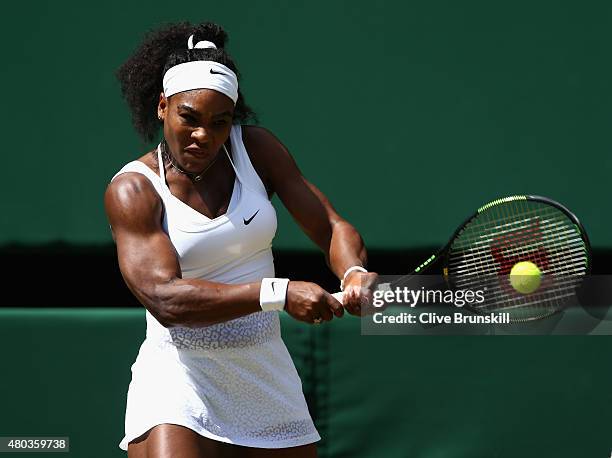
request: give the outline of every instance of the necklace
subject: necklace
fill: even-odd
[[[205,174],[215,163],[218,159],[221,153],[218,153],[211,163],[207,165],[205,169],[200,173],[198,174],[186,171],[176,163],[173,156],[167,152],[167,144],[165,140],[162,140],[161,145],[162,152],[164,156],[168,159],[170,163],[175,169],[181,173],[186,175],[193,181],[198,182],[202,179]]]

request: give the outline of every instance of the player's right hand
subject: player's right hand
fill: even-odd
[[[341,303],[337,300],[329,293],[315,283],[296,281],[290,281],[288,285],[286,298],[285,311],[294,318],[300,321],[310,323],[314,323],[320,320],[327,321],[332,320],[333,316],[342,317],[344,313],[344,309]]]

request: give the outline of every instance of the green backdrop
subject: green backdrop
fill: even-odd
[[[509,194],[526,193],[546,195],[568,205],[583,221],[595,247],[612,247],[612,216],[608,209],[607,179],[612,163],[611,151],[612,62],[609,49],[612,36],[612,4],[607,1],[434,1],[430,2],[338,1],[127,2],[123,1],[11,2],[3,8],[1,86],[3,90],[0,120],[3,131],[3,191],[1,197],[0,242],[40,243],[59,240],[80,244],[101,244],[111,240],[101,201],[108,180],[124,164],[146,151],[135,135],[113,73],[136,46],[145,31],[169,20],[212,20],[221,23],[230,33],[230,49],[244,76],[242,84],[247,100],[260,114],[261,123],[277,135],[293,153],[305,175],[324,190],[341,213],[359,228],[370,248],[439,246],[466,215],[490,199]],[[278,248],[313,247],[281,208],[280,229],[274,245]]]

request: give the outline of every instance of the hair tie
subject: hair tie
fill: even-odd
[[[193,43],[194,35],[193,33],[188,39],[188,49],[201,49],[212,48],[217,49],[217,47],[214,42],[203,40],[198,42],[194,45]]]

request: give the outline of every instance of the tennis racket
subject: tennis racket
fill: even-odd
[[[390,283],[380,283],[377,288],[385,290],[408,285],[414,277],[425,272],[432,275],[442,275],[447,286],[451,289],[484,289],[484,302],[464,306],[471,311],[483,314],[498,312],[507,312],[511,322],[525,322],[544,318],[562,310],[575,301],[576,291],[591,268],[591,247],[586,232],[576,216],[561,204],[545,197],[529,195],[517,195],[494,200],[479,208],[458,227],[447,244],[408,274]],[[539,272],[539,287],[527,293],[518,291],[512,281],[510,273],[518,263],[536,266]],[[334,293],[337,299],[342,301],[342,293]]]

